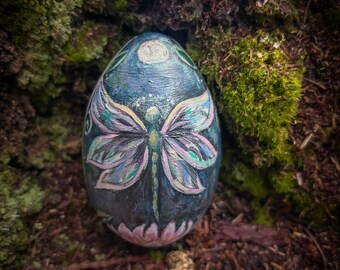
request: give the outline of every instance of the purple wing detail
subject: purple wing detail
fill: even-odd
[[[214,106],[208,90],[200,96],[183,101],[177,105],[169,115],[162,128],[161,133],[162,137],[161,144],[161,153],[163,168],[167,177],[174,188],[182,193],[191,194],[199,193],[204,190],[196,170],[202,170],[211,166],[215,163],[217,156],[217,152],[215,148],[209,140],[198,132],[206,129],[211,125],[214,118]]]
[[[117,134],[108,134],[110,135],[99,136],[94,139],[91,144],[87,157],[87,162],[92,164],[101,169],[110,169],[118,166],[129,161],[136,159],[138,152],[144,152],[146,147],[146,143],[144,138],[132,138],[125,136],[120,136]]]
[[[184,132],[201,131],[208,128],[211,124],[214,118],[214,106],[208,90],[201,95],[201,96],[185,100],[179,103],[172,111],[169,115],[162,128],[161,133],[164,134],[168,134],[180,130],[182,134]]]
[[[121,104],[114,102],[108,94],[103,84],[102,79],[99,82],[93,98],[90,110],[95,123],[104,131],[110,133],[124,133],[141,134],[146,134],[147,130],[144,124],[132,110],[125,106]]]
[[[168,136],[164,136],[163,138],[171,148],[175,150],[179,156],[192,166],[193,168],[201,170],[213,165],[215,161],[217,156],[217,152],[211,142],[203,136],[196,132],[191,133],[183,134],[183,136],[174,137]]]
[[[125,189],[135,184],[139,180],[142,173],[147,166],[148,160],[149,151],[146,144],[140,147],[141,149],[137,148],[131,158],[123,161],[116,166],[106,170],[102,172],[96,185],[96,188],[119,190]]]
[[[147,166],[149,153],[147,141],[147,131],[144,125],[134,112],[127,107],[115,102],[110,98],[101,81],[96,91],[92,100],[90,110],[93,121],[99,128],[107,134],[99,136],[93,139],[87,154],[87,163],[91,164],[103,170],[101,173],[96,185],[97,188],[119,190],[124,189],[129,187],[139,180],[140,176]]]
[[[162,147],[162,151],[161,155],[163,167],[165,174],[173,188],[182,193],[189,194],[196,194],[202,192],[204,189],[197,173],[184,159],[180,157],[174,149],[164,140]]]

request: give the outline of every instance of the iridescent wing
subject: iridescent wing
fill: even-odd
[[[209,140],[199,133],[208,128],[212,124],[214,117],[214,106],[208,90],[200,96],[183,101],[176,106],[169,115],[161,130],[162,139],[161,142],[161,158],[164,171],[172,186],[178,191],[187,194],[196,194],[202,192],[204,188],[201,183],[197,170],[203,170],[213,165],[217,157],[217,151]]]
[[[103,170],[96,184],[96,188],[119,190],[125,189],[129,187],[139,180],[141,174],[145,169],[147,165],[149,152],[147,142],[147,129],[135,113],[127,107],[121,104],[114,102],[108,94],[101,80],[94,94],[89,111],[94,123],[106,134],[95,137],[90,146],[87,155],[87,162]]]

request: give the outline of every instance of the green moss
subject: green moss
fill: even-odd
[[[57,71],[58,67],[57,60],[51,55],[52,53],[47,51],[43,48],[39,48],[37,45],[37,48],[33,49],[25,54],[24,59],[24,67],[20,73],[17,78],[18,85],[21,89],[25,89],[35,96],[33,99],[37,105],[38,103],[40,108],[46,106],[51,98],[55,98],[61,93],[62,89],[51,82],[58,77]]]
[[[42,133],[41,138],[42,142],[38,149],[34,149],[34,151],[30,151],[28,160],[29,164],[39,169],[43,169],[46,164],[53,162],[58,158],[62,158],[64,160],[70,160],[72,154],[79,153],[81,147],[80,140],[72,140],[75,142],[67,145],[67,141],[70,137],[75,138],[81,134],[82,126],[82,119],[69,114],[70,108],[59,103],[54,107],[52,116],[46,117],[37,117],[35,123],[41,133]]]
[[[229,179],[229,184],[238,188],[243,191],[247,191],[249,193],[257,200],[263,199],[267,197],[269,193],[268,187],[266,185],[265,180],[254,168],[253,170],[249,168],[244,164],[239,162],[233,165],[233,168],[231,174],[228,179]]]
[[[32,184],[29,179],[25,179],[21,184],[19,189],[15,192],[15,196],[17,201],[17,206],[21,215],[24,216],[32,215],[38,213],[42,208],[42,203],[45,196],[46,195],[37,184]]]
[[[222,90],[222,100],[226,105],[228,109],[228,113],[236,124],[238,131],[243,134],[256,137],[261,144],[261,158],[269,162],[275,161],[275,160],[291,164],[291,159],[287,142],[288,134],[288,126],[291,122],[297,111],[297,104],[300,94],[302,79],[302,70],[297,68],[289,68],[289,59],[280,47],[281,40],[273,38],[263,32],[259,32],[257,38],[247,37],[242,39],[231,48],[229,60],[231,66],[236,67],[231,73],[232,80],[228,82]]]
[[[265,207],[261,207],[256,209],[254,219],[254,223],[258,225],[268,226],[272,226],[273,222],[273,221],[269,214],[268,215],[268,211]]]
[[[72,37],[71,42],[66,45],[65,49],[66,53],[65,60],[71,63],[89,62],[100,58],[107,43],[106,26],[90,22],[86,22],[80,27]]]
[[[277,192],[282,194],[291,192],[297,186],[297,182],[292,171],[288,172],[281,171],[283,172],[275,173],[275,174],[271,176],[271,182]]]
[[[63,234],[59,235],[53,239],[52,244],[56,246],[59,249],[71,254],[75,252],[79,249],[80,245],[81,244],[77,241],[71,240],[66,234]]]
[[[0,266],[6,267],[6,269],[21,269],[21,258],[20,252],[26,249],[28,243],[29,229],[24,219],[40,211],[45,194],[38,186],[28,179],[20,183],[19,187],[16,191],[17,182],[14,170],[4,164],[0,173],[0,253]]]
[[[2,15],[0,18],[0,23],[3,27],[11,36],[11,40],[16,46],[18,57],[22,62],[22,66],[17,77],[17,80],[19,88],[26,90],[34,97],[34,103],[39,105],[39,109],[45,107],[50,99],[59,95],[61,91],[60,87],[53,85],[60,75],[61,58],[63,53],[62,49],[68,40],[71,33],[71,22],[76,8],[81,6],[83,0],[63,0],[59,1],[49,0],[44,1],[22,0],[15,0],[13,1],[5,0],[0,2],[0,12]]]
[[[11,158],[15,155],[16,151],[16,147],[12,146],[8,146],[10,147],[6,147],[2,149],[1,148],[0,155],[0,165],[1,163],[5,165],[6,165],[10,162]],[[3,145],[2,145],[3,147],[5,146]]]
[[[301,218],[311,221],[309,224],[309,227],[319,227],[320,225],[330,223],[335,229],[339,230],[340,228],[339,216],[336,214],[340,211],[338,203],[331,203],[316,201],[315,200],[312,195],[304,191],[300,190],[296,190],[290,193],[286,199],[293,203],[296,210]]]
[[[226,119],[232,122],[229,126],[235,126],[235,130],[230,130],[237,135],[243,149],[254,154],[254,163],[260,166],[271,164],[275,162],[291,165],[293,161],[291,155],[291,146],[287,143],[288,135],[288,127],[297,112],[297,105],[300,95],[303,73],[302,61],[292,63],[281,47],[284,38],[279,35],[271,35],[259,30],[255,36],[247,36],[235,42],[230,39],[230,34],[222,31],[213,31],[211,38],[204,46],[209,50],[208,56],[209,60],[198,59],[197,47],[188,48],[196,60],[206,61],[201,70],[210,82],[216,82],[220,92],[219,106]],[[259,146],[254,152],[254,140],[258,140]]]
[[[152,262],[157,263],[161,262],[163,258],[163,255],[161,251],[157,250],[149,250],[148,255],[148,256]]]
[[[116,0],[114,4],[114,6],[115,10],[120,11],[124,10],[127,6],[128,4],[128,0]]]
[[[193,43],[188,46],[189,53],[199,64],[200,70],[207,78],[208,83],[216,92],[218,106],[228,130],[236,140],[238,146],[229,146],[236,151],[228,164],[229,168],[220,174],[223,180],[237,189],[252,195],[256,223],[268,225],[272,222],[261,204],[273,189],[284,196],[289,196],[298,188],[294,177],[293,168],[300,162],[293,157],[293,146],[288,141],[289,126],[297,112],[297,107],[301,89],[304,69],[302,63],[302,59],[290,59],[281,47],[284,40],[283,35],[274,33],[270,34],[262,31],[240,38],[233,38],[231,32],[209,28],[201,42]],[[228,155],[224,154],[224,159],[228,159]]]

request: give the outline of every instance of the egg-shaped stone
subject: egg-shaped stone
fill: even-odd
[[[125,239],[136,244],[149,247],[166,245],[177,240],[189,232],[195,224],[204,214],[212,200],[216,185],[220,163],[221,142],[216,109],[206,83],[194,63],[181,46],[171,38],[158,33],[145,33],[134,38],[123,47],[110,63],[96,85],[87,109],[84,127],[83,152],[83,163],[89,198],[95,209],[106,214],[110,229]]]

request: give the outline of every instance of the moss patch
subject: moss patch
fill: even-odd
[[[60,87],[54,85],[60,75],[60,58],[62,54],[62,48],[68,40],[71,33],[71,25],[72,17],[76,8],[81,6],[83,0],[69,0],[57,1],[49,0],[42,2],[21,0],[9,1],[5,0],[0,3],[0,13],[2,14],[0,21],[5,30],[11,34],[11,40],[16,45],[17,53],[22,62],[22,66],[17,77],[17,83],[20,88],[24,90],[28,90],[34,97],[35,103],[42,107],[46,106],[50,98],[56,97],[61,91]]]
[[[254,36],[244,37],[233,44],[228,33],[220,32],[215,36],[210,48],[211,55],[225,45],[229,50],[213,58],[211,63],[214,67],[208,74],[203,70],[206,75],[215,79],[221,92],[220,109],[227,119],[231,118],[236,127],[232,132],[239,134],[239,141],[247,152],[255,152],[254,163],[258,165],[267,165],[277,161],[287,164],[292,164],[289,144],[287,144],[288,134],[288,127],[297,112],[297,104],[300,94],[303,72],[302,62],[292,63],[281,47],[284,37],[273,35],[260,31]],[[246,143],[253,138],[257,139],[259,144],[258,149],[254,149],[254,143]],[[220,41],[227,43],[222,45]]]
[[[0,266],[9,267],[5,269],[19,269],[21,265],[21,259],[18,252],[23,251],[27,247],[29,236],[29,229],[25,220],[30,216],[40,211],[42,207],[42,202],[45,196],[45,192],[43,192],[37,184],[34,184],[32,180],[26,179],[19,184],[19,188],[17,185],[18,180],[13,169],[6,165],[1,168],[0,179],[0,260]]]
[[[226,174],[221,175],[228,184],[252,195],[254,201],[255,221],[260,224],[270,224],[270,219],[268,214],[261,205],[261,201],[267,197],[272,189],[285,194],[292,192],[296,185],[296,180],[293,174],[294,167],[297,162],[293,155],[293,147],[288,141],[289,127],[296,113],[300,94],[304,70],[301,59],[290,59],[282,48],[285,37],[281,34],[270,34],[260,30],[254,34],[235,39],[229,32],[209,29],[208,37],[204,43],[192,45],[188,48],[190,55],[199,63],[202,73],[206,76],[211,88],[215,88],[219,110],[222,114],[229,131],[236,139],[239,149],[238,159],[233,162],[227,162],[229,167]],[[208,52],[202,56],[201,51]]]
[[[28,163],[38,169],[43,169],[46,165],[60,158],[64,160],[70,160],[72,155],[80,152],[81,146],[81,140],[78,134],[81,134],[82,126],[82,119],[81,119],[70,114],[70,107],[57,103],[59,104],[54,107],[52,116],[46,117],[37,117],[36,122],[35,122],[40,132],[40,141],[33,144],[31,152],[29,151]]]
[[[75,64],[83,62],[89,62],[94,60],[100,58],[106,45],[108,40],[106,32],[107,32],[107,27],[103,25],[97,24],[90,22],[86,22],[80,27],[72,37],[71,42],[65,47],[66,55],[65,60],[71,64]]]

